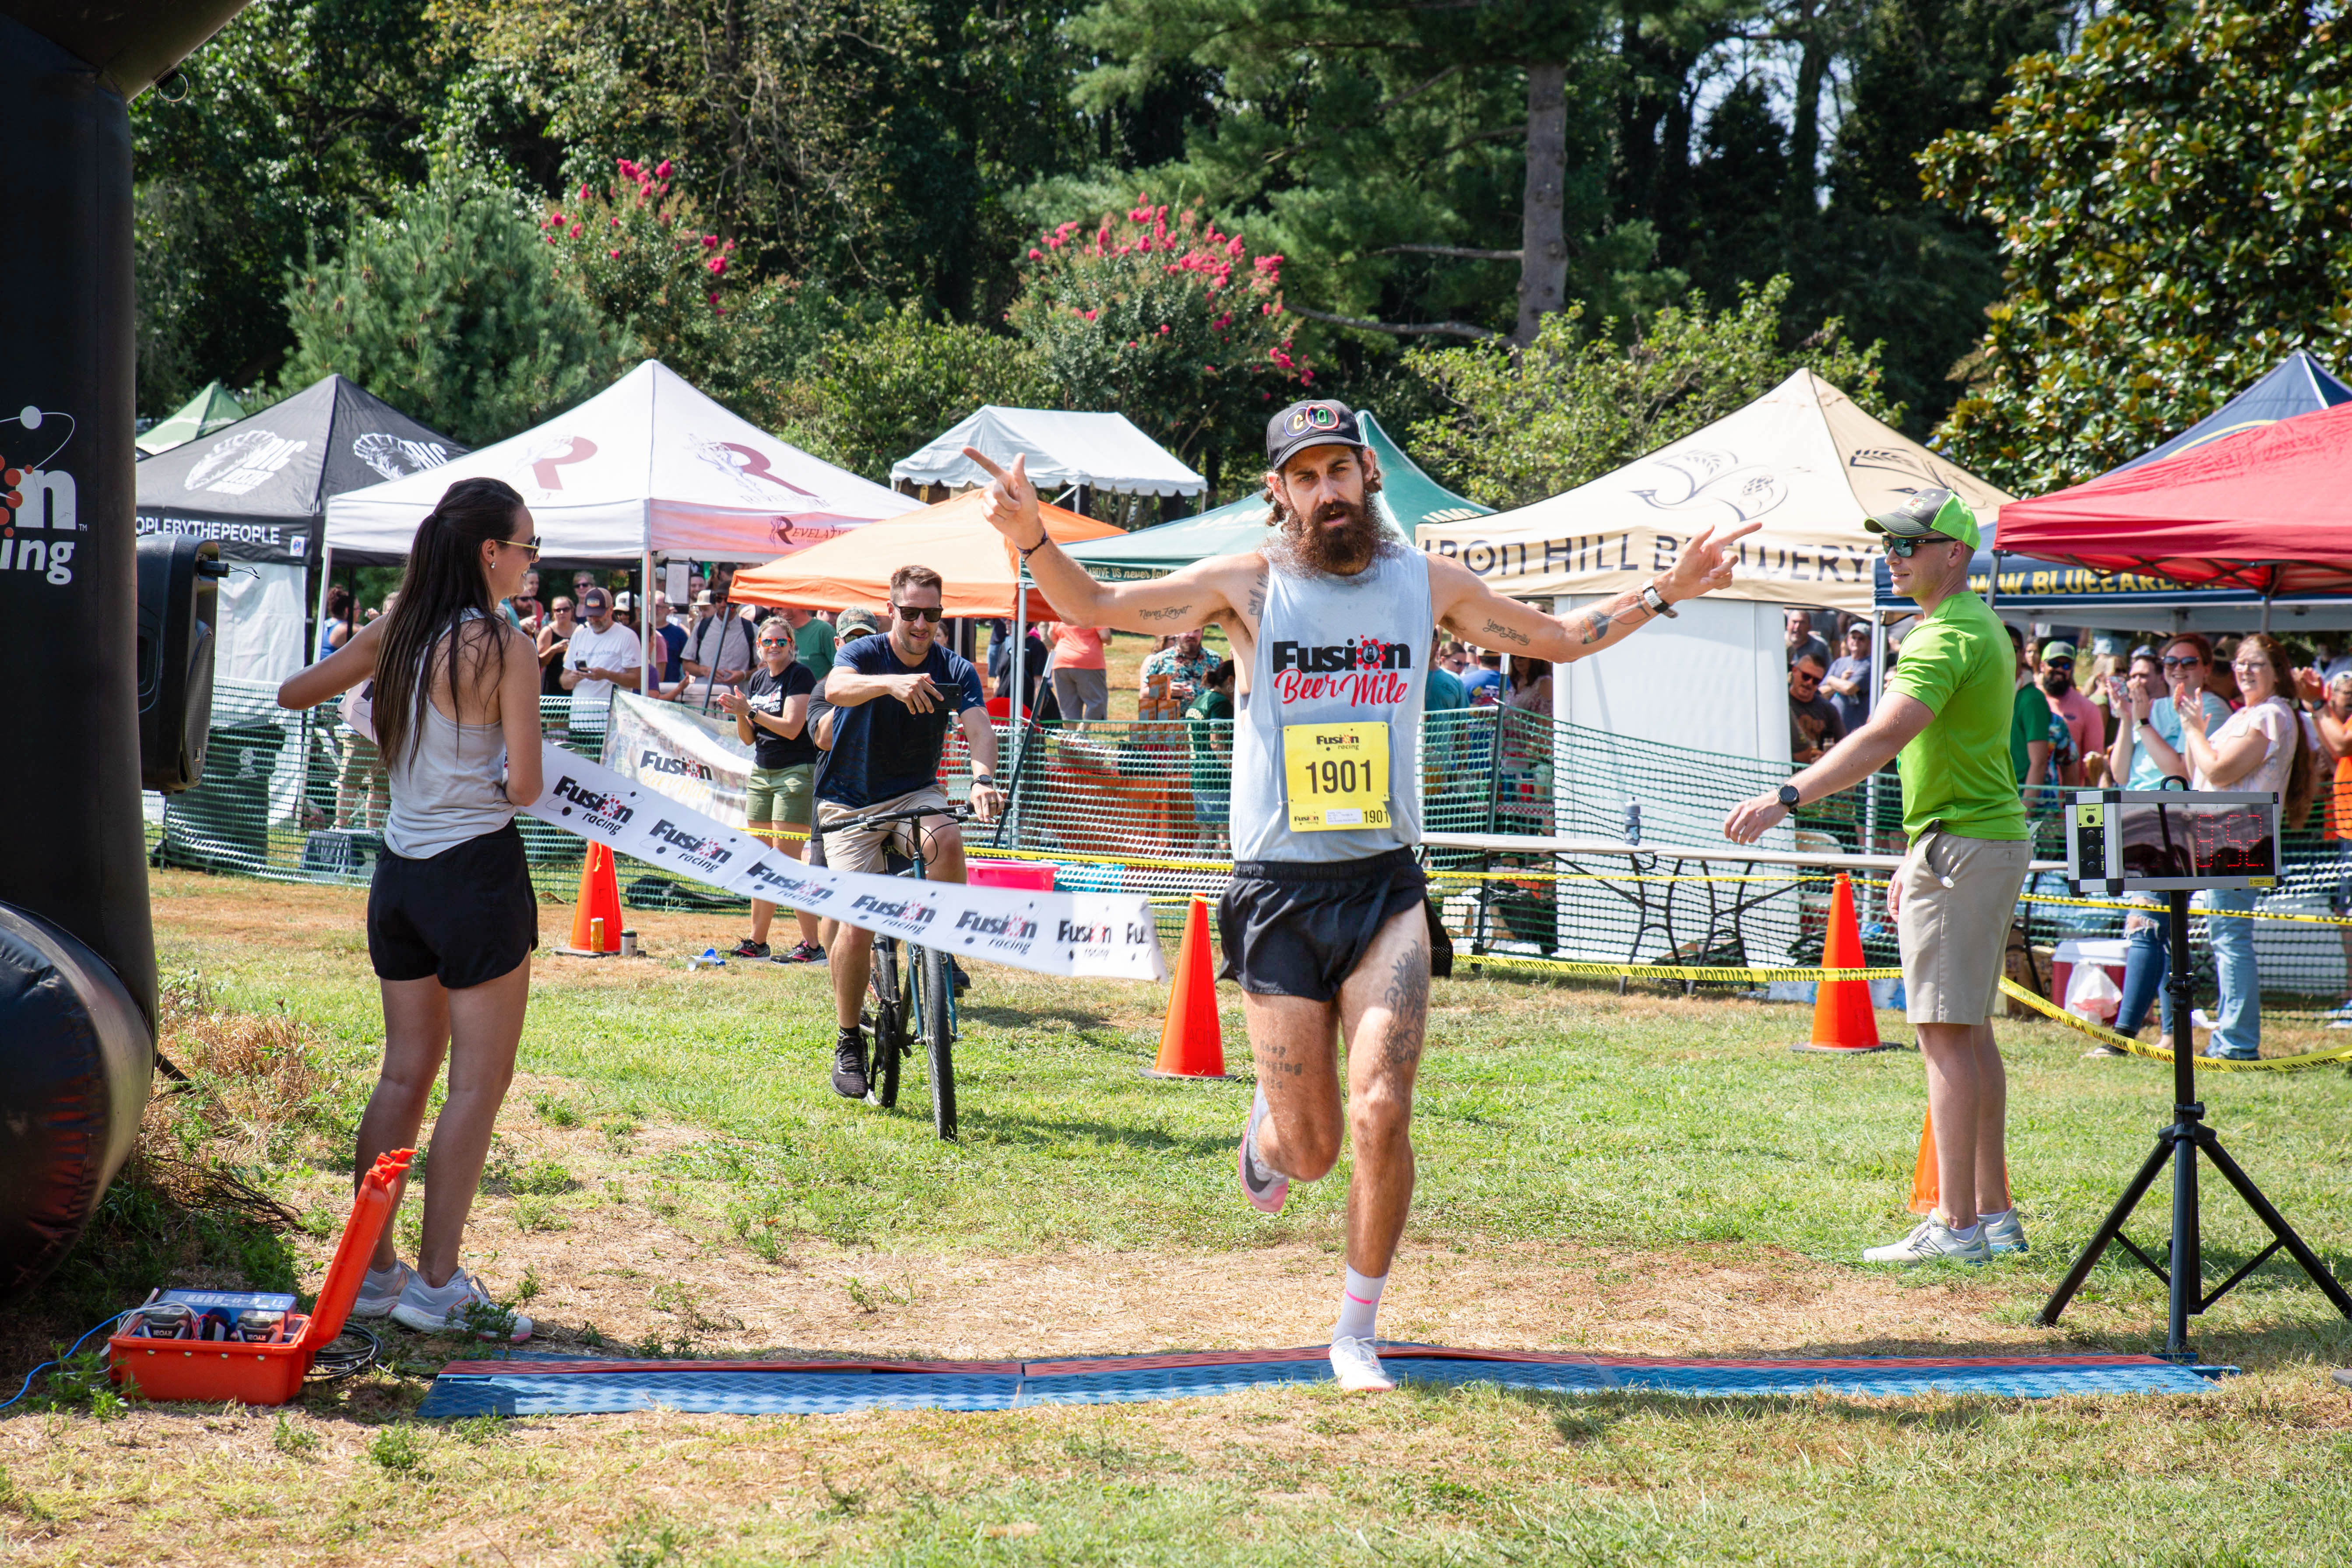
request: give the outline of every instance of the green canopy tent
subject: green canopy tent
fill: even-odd
[[[135,438],[135,446],[143,456],[152,456],[208,435],[247,417],[247,411],[226,391],[219,381],[213,381],[180,408]]]
[[[1104,580],[1142,580],[1164,575],[1202,558],[1252,550],[1264,542],[1269,530],[1268,507],[1254,494],[1195,516],[1114,538],[1066,547],[1066,552]],[[1413,462],[1368,412],[1358,412],[1366,440],[1378,455],[1383,484],[1378,500],[1391,522],[1410,541],[1423,523],[1457,521],[1491,514],[1492,510],[1446,490]]]

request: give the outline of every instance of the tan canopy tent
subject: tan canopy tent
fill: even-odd
[[[1873,417],[1811,371],[1800,371],[1749,405],[1706,427],[1571,491],[1510,511],[1465,521],[1423,525],[1415,542],[1462,562],[1497,590],[1518,598],[1622,593],[1671,567],[1683,545],[1702,531],[1757,521],[1763,528],[1741,542],[1738,578],[1724,596],[1754,602],[1817,606],[1868,615],[1873,604],[1873,566],[1879,551],[1862,521],[1926,487],[1948,487],[1973,509],[1989,535],[2000,505],[2012,499]]]

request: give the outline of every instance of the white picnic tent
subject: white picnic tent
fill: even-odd
[[[1046,498],[1078,486],[1117,495],[1192,496],[1206,493],[1207,480],[1118,414],[1027,409],[986,405],[892,467],[891,479],[961,489],[987,483],[990,476],[962,453],[967,445],[1004,464],[1017,454],[1026,456],[1026,475]]]
[[[593,397],[530,430],[423,473],[335,496],[327,506],[324,554],[330,572],[336,557],[382,563],[404,560],[417,528],[452,483],[485,475],[512,483],[530,509],[545,557],[551,562],[638,562],[649,589],[656,561],[767,562],[871,522],[919,509],[920,502],[812,457],[736,416],[657,361],[648,360]],[[649,645],[652,629],[647,613],[639,621]]]

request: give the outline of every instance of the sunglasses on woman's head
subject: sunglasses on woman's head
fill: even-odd
[[[943,607],[918,607],[894,604],[892,607],[896,615],[904,619],[917,623],[936,622],[943,617]]]

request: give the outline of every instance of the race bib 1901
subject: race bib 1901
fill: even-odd
[[[1381,721],[1342,723],[1286,725],[1282,731],[1289,830],[1305,832],[1390,826],[1390,774],[1389,726]]]

